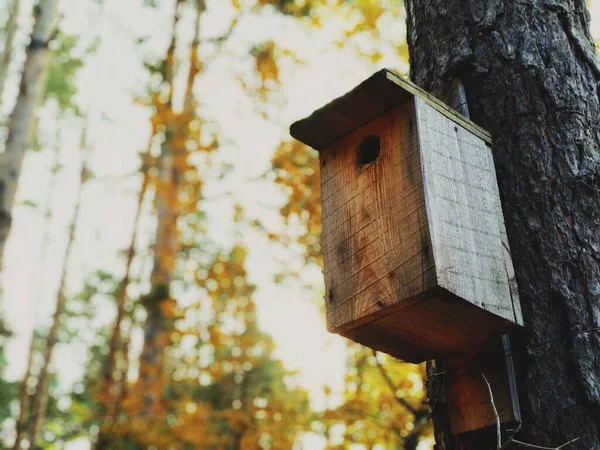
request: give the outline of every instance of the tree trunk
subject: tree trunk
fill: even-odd
[[[4,153],[0,154],[0,267],[7,238],[10,231],[11,221],[11,212],[14,202],[23,160],[33,132],[35,120],[35,111],[43,99],[51,55],[49,44],[55,32],[58,18],[58,0],[40,0],[35,9],[35,21],[29,45],[27,50],[19,92],[16,103],[9,120],[9,130]]]
[[[155,132],[159,123],[164,126],[164,139],[156,165],[159,174],[154,182],[155,188],[155,205],[157,217],[155,240],[153,247],[153,266],[151,274],[151,292],[143,300],[147,315],[144,327],[144,345],[140,356],[139,371],[139,379],[135,387],[136,395],[143,398],[143,406],[141,416],[152,422],[152,426],[161,426],[161,417],[158,413],[163,395],[164,353],[169,334],[170,322],[164,311],[164,306],[170,298],[169,289],[174,273],[176,256],[178,247],[177,222],[179,211],[178,205],[177,172],[174,162],[174,150],[173,143],[176,131],[173,127],[174,114],[173,110],[175,55],[177,44],[177,27],[180,17],[183,0],[175,0],[170,44],[161,67],[161,76],[168,89],[167,101],[163,103],[155,96],[157,110],[153,123]]]
[[[38,278],[33,304],[34,316],[34,320],[31,332],[31,338],[28,359],[25,374],[21,383],[19,398],[20,410],[16,425],[16,436],[14,446],[14,450],[21,450],[22,441],[29,415],[31,397],[28,393],[27,387],[32,376],[33,362],[35,354],[36,315],[40,302],[40,284]],[[50,241],[50,223],[52,215],[52,203],[54,190],[58,176],[60,159],[61,136],[59,131],[56,132],[55,145],[53,159],[51,169],[51,176],[47,191],[44,214],[45,226],[44,232],[41,243],[39,262],[39,273],[41,274],[44,268],[42,264],[45,258],[46,250]]]
[[[507,229],[520,291],[525,328],[513,341],[523,425],[516,439],[540,446],[557,447],[574,438],[579,438],[569,448],[600,449],[600,335],[597,331],[600,321],[600,149],[598,85],[600,70],[589,30],[589,19],[584,0],[407,0],[408,38],[411,57],[411,76],[416,83],[433,92],[452,79],[459,78],[465,86],[472,119],[490,131],[494,140],[493,148]],[[451,437],[447,424],[448,412],[443,398],[442,377],[437,376],[429,382],[438,449],[495,449],[494,431],[478,436],[476,442]]]
[[[43,361],[38,378],[35,392],[32,399],[31,418],[29,428],[30,445],[34,448],[38,441],[41,429],[45,421],[49,394],[49,385],[51,376],[50,367],[60,328],[62,316],[65,310],[66,302],[66,282],[68,267],[75,238],[76,227],[79,217],[83,186],[88,174],[86,140],[86,134],[85,129],[82,138],[83,159],[79,186],[73,216],[69,228],[69,235],[61,272],[58,290],[56,296],[56,308],[52,318],[51,326],[46,339],[46,345],[43,351]]]
[[[123,397],[122,392],[123,385],[121,380],[127,377],[127,372],[124,368],[120,373],[121,378],[116,377],[117,357],[118,353],[122,351],[122,358],[125,358],[121,327],[125,317],[127,293],[131,278],[131,269],[136,253],[137,236],[143,204],[149,183],[149,163],[154,135],[152,135],[149,142],[147,151],[144,155],[144,159],[141,170],[143,179],[138,198],[133,224],[133,230],[126,258],[125,273],[120,282],[115,300],[117,311],[109,342],[109,350],[107,355],[100,382],[100,390],[102,397],[107,399],[105,404],[100,406],[97,418],[100,428],[97,440],[94,446],[95,450],[103,450],[109,448],[112,438],[111,433],[103,431],[103,426],[107,420],[113,427],[118,419],[119,403]]]
[[[20,11],[20,0],[13,0],[13,1],[6,24],[4,28],[4,42],[2,54],[0,57],[0,107],[3,103],[3,96],[10,66],[12,58],[14,37],[18,28],[18,18]]]

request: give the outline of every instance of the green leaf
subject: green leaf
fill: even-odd
[[[36,209],[40,206],[38,204],[33,201],[29,200],[25,200],[20,204],[23,206],[29,207],[35,209]]]
[[[83,65],[83,60],[73,55],[78,42],[78,36],[69,36],[59,35],[52,45],[53,50],[53,54],[46,86],[45,98],[55,98],[62,108],[75,108],[73,98],[77,91],[75,81],[75,77],[78,71]]]

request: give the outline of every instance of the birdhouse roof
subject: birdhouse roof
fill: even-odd
[[[468,130],[487,142],[492,143],[489,133],[416,85],[387,69],[382,69],[361,83],[354,89],[313,112],[310,116],[300,120],[291,125],[290,132],[293,137],[317,150],[321,150],[331,143],[339,139],[383,114],[413,96],[418,96],[434,108],[452,120],[458,125]]]

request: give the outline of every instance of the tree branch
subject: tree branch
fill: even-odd
[[[418,416],[419,411],[409,403],[402,397],[398,396],[396,392],[397,390],[396,386],[383,366],[382,366],[377,357],[377,351],[373,350],[377,367],[384,380],[388,386],[391,390],[399,404],[406,409],[415,416]]]
[[[484,373],[477,367],[473,366],[481,375],[487,387],[494,415],[496,420],[497,434],[497,450],[504,450],[514,443],[524,447],[542,450],[559,450],[579,440],[579,437],[573,439],[557,447],[548,447],[531,444],[510,437],[503,445],[501,442],[501,433],[500,418],[495,403],[491,386]]]
[[[579,440],[579,438],[577,437],[557,447],[548,447],[531,444],[517,440],[513,438],[508,439],[498,450],[503,450],[509,447],[513,443],[520,445],[524,447],[536,449],[541,450],[558,450],[562,449],[571,444]]]
[[[495,404],[493,393],[491,386],[487,378],[483,372],[477,366],[473,366],[480,374],[487,388],[495,420],[496,424],[496,429],[497,443],[496,448],[500,449],[502,446],[501,428],[501,424],[499,414],[497,408]]]
[[[241,14],[239,14],[235,17],[234,17],[227,31],[222,35],[218,37],[209,38],[205,39],[202,40],[201,43],[221,43],[227,40],[232,34],[241,16]]]
[[[203,39],[200,40],[200,44],[204,44],[209,43],[217,44],[217,47],[210,57],[205,59],[203,63],[203,70],[210,65],[210,64],[215,58],[221,54],[222,47],[226,43],[233,33],[239,21],[241,14],[239,14],[233,18],[231,23],[227,31],[222,35],[218,37]]]

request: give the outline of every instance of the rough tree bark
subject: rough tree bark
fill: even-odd
[[[583,0],[406,0],[412,79],[421,86],[432,92],[451,79],[459,78],[465,85],[472,119],[490,131],[494,140],[493,147],[507,229],[521,295],[525,327],[513,340],[523,425],[517,439],[537,445],[556,447],[574,438],[580,438],[568,448],[589,449],[600,448],[600,321],[600,110],[598,87],[600,68],[589,31],[589,17]],[[434,377],[430,384],[438,449],[495,448],[494,435],[479,435],[476,442],[451,438],[447,425],[447,409],[440,397],[440,377]]]
[[[30,141],[35,122],[35,112],[43,98],[51,56],[49,45],[56,31],[58,16],[58,0],[40,0],[34,10],[35,22],[27,50],[18,97],[9,121],[9,131],[4,152],[0,156],[0,268],[2,261],[5,245],[11,226],[11,211],[14,204],[20,174],[24,156]]]

